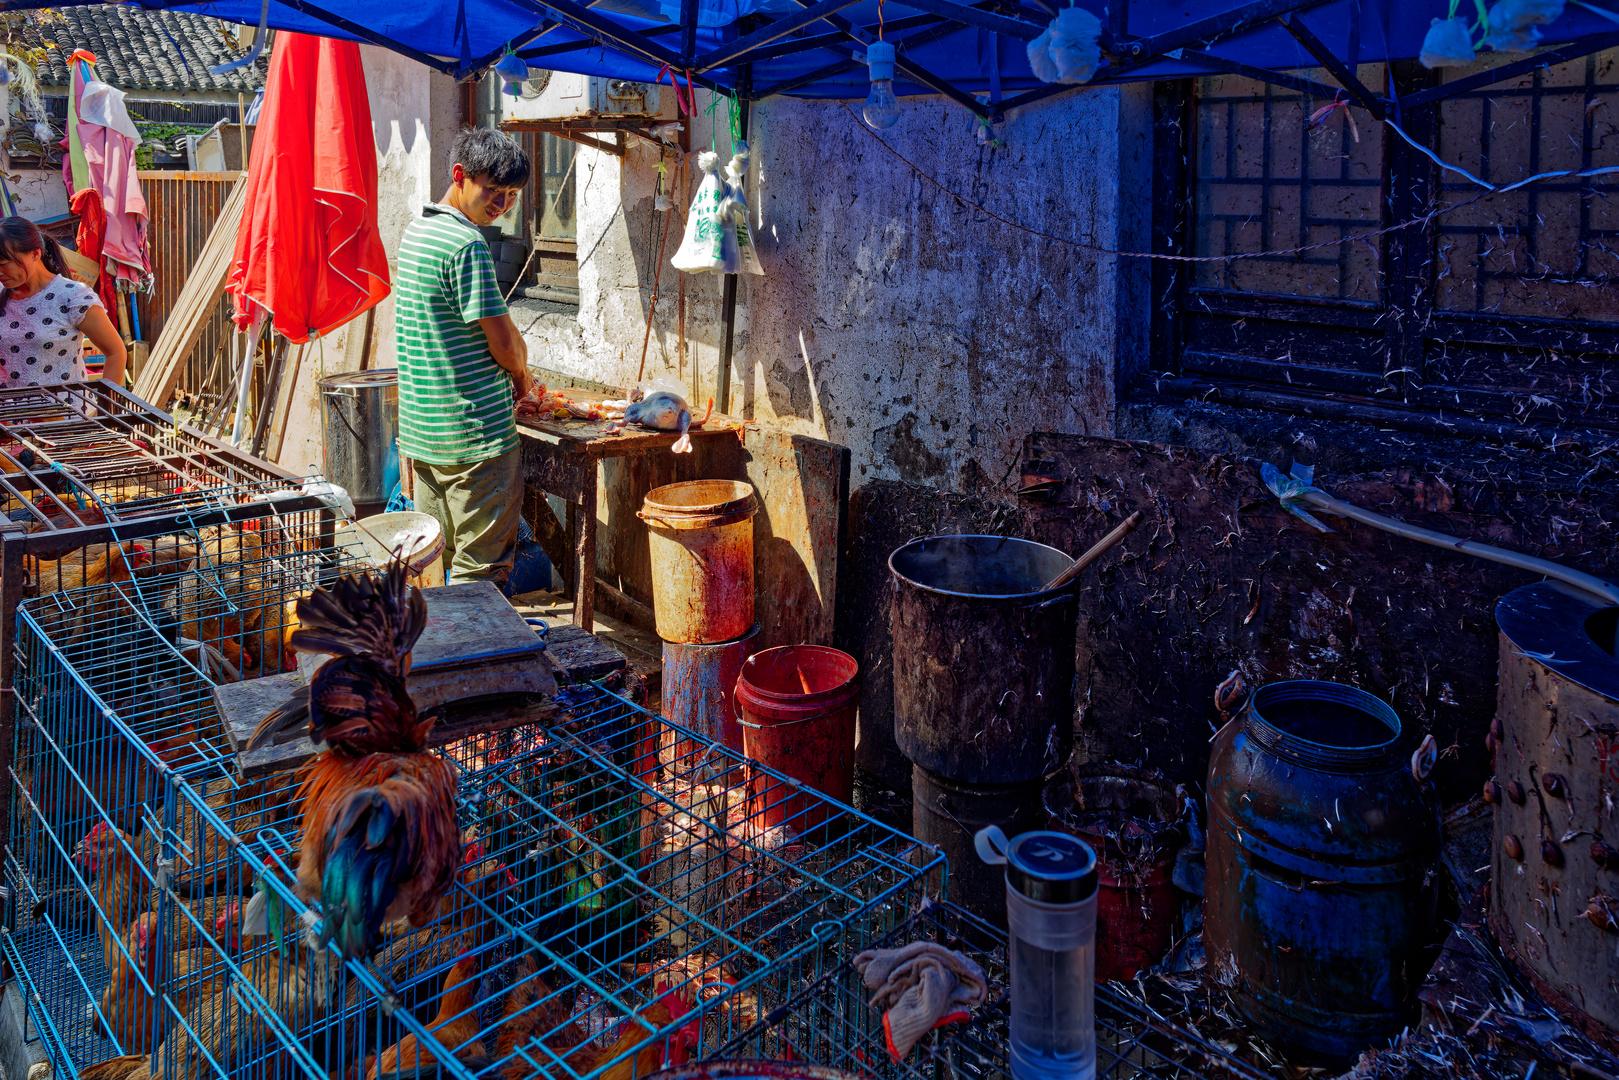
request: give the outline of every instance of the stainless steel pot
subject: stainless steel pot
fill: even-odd
[[[397,443],[398,425],[398,372],[394,368],[327,376],[317,381],[320,394],[323,440],[323,473],[330,481],[344,488],[355,503],[379,503],[387,501],[399,476]]]

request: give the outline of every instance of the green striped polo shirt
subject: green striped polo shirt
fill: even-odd
[[[450,207],[437,204],[425,207],[422,216],[407,227],[400,245],[395,290],[395,329],[399,382],[399,448],[402,456],[433,465],[454,465],[490,459],[517,447],[512,377],[495,362],[479,320],[508,312],[499,291],[488,246],[471,221]]]

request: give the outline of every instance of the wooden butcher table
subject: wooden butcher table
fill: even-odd
[[[574,594],[573,623],[587,631],[592,631],[596,587],[598,466],[603,459],[632,457],[657,453],[668,454],[679,433],[650,431],[632,425],[619,434],[608,434],[609,421],[518,417],[517,426],[522,443],[526,486],[563,499],[567,505],[565,529],[570,560],[564,576],[569,578]],[[715,412],[702,427],[689,428],[695,451],[704,444],[721,439],[738,440],[742,421]],[[606,400],[613,395],[571,387],[563,391],[573,402],[588,403]],[[546,527],[549,511],[544,509],[540,521],[533,523],[538,533]],[[695,410],[694,420],[701,417],[701,405]]]

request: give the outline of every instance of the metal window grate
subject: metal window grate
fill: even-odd
[[[1342,239],[1380,226],[1383,143],[1383,125],[1367,120],[1358,126],[1358,140],[1340,112],[1329,115],[1320,131],[1307,131],[1308,114],[1326,103],[1278,86],[1230,74],[1198,80],[1195,110],[1196,148],[1194,184],[1196,255],[1203,256],[1293,248],[1339,239],[1341,243],[1306,253],[1198,264],[1195,279],[1198,288],[1372,303],[1380,299],[1381,246]],[[1362,65],[1358,75],[1367,85],[1379,85],[1384,78],[1382,65]],[[1331,79],[1322,71],[1305,72],[1311,78]]]
[[[1439,270],[1435,305],[1446,311],[1537,318],[1619,320],[1619,306],[1611,297],[1619,279],[1619,210],[1609,197],[1615,186],[1611,177],[1543,181],[1505,196],[1492,197],[1436,219]],[[1609,50],[1534,71],[1516,80],[1447,98],[1440,105],[1440,155],[1499,186],[1556,169],[1586,170],[1618,164],[1619,51]],[[1448,173],[1439,174],[1439,203],[1450,206],[1474,200],[1481,189]],[[1445,69],[1449,79],[1466,77],[1472,69]]]

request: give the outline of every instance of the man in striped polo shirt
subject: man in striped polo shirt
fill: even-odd
[[[491,128],[461,131],[452,148],[452,183],[441,202],[425,207],[421,217],[409,225],[401,242],[395,286],[395,324],[399,377],[399,452],[415,464],[415,506],[440,521],[446,540],[446,577],[450,583],[487,580],[503,585],[513,563],[523,488],[521,457],[515,423],[515,401],[528,390],[527,349],[499,292],[489,248],[479,230],[507,212],[530,176],[528,155],[508,136]]]

